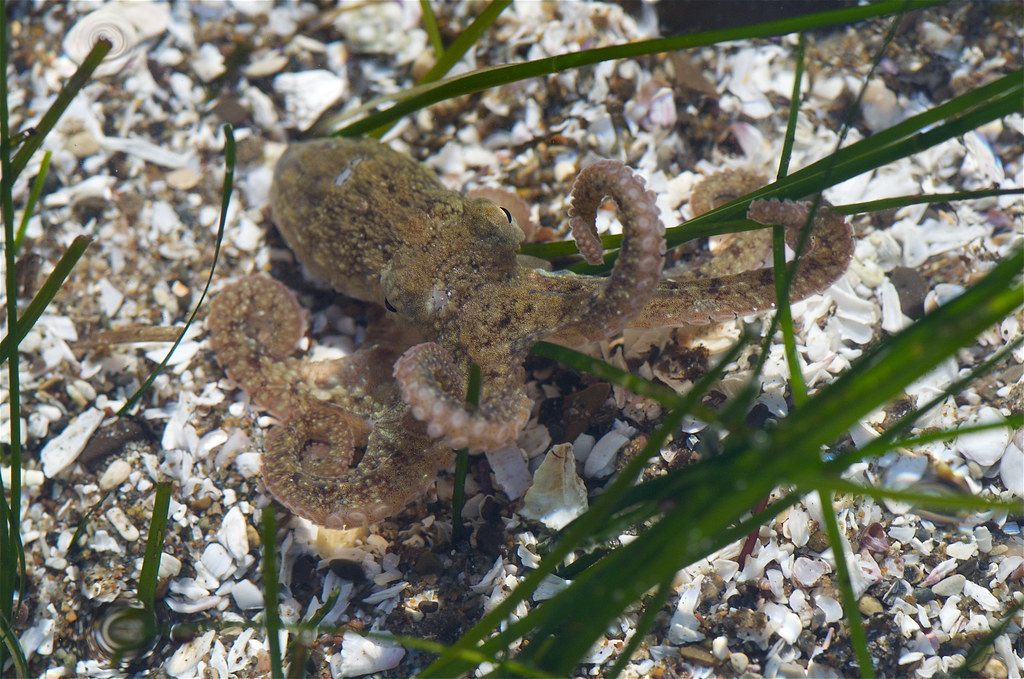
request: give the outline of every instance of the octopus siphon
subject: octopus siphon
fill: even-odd
[[[772,269],[762,268],[719,276],[673,280],[663,277],[664,231],[653,193],[623,164],[603,159],[581,170],[571,192],[570,226],[579,251],[589,263],[601,263],[603,250],[594,221],[604,198],[613,199],[624,231],[620,254],[607,277],[548,272],[516,254],[524,235],[509,212],[485,198],[468,198],[444,187],[430,169],[374,140],[324,139],[291,145],[277,163],[271,194],[271,214],[284,239],[306,269],[344,295],[380,306],[361,349],[339,360],[305,361],[291,356],[304,331],[305,316],[293,294],[279,282],[257,274],[226,287],[213,302],[206,322],[216,357],[231,378],[248,391],[252,400],[281,420],[266,436],[262,461],[264,482],[272,495],[292,512],[329,528],[351,527],[384,520],[421,496],[459,448],[489,452],[513,442],[529,420],[533,404],[526,392],[523,362],[532,345],[542,338],[571,346],[602,339],[625,328],[700,324],[773,307],[775,298]],[[822,209],[817,212],[790,295],[795,301],[824,290],[844,272],[852,253],[852,231],[841,215]],[[773,200],[752,202],[747,216],[758,223],[785,225],[787,242],[794,246],[812,208],[809,203]],[[476,406],[466,405],[466,382],[473,363],[480,368],[480,393]]]

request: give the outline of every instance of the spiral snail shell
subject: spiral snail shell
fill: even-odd
[[[99,39],[105,39],[111,42],[111,49],[94,73],[94,78],[116,74],[129,64],[138,53],[137,47],[140,43],[165,31],[168,25],[169,12],[166,7],[146,2],[143,6],[117,2],[108,4],[80,18],[64,38],[63,48],[67,56],[76,63],[81,64]]]

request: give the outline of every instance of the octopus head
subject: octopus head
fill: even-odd
[[[483,198],[466,200],[461,212],[446,223],[431,227],[437,230],[430,238],[401,244],[381,272],[381,287],[385,306],[415,326],[426,335],[435,335],[440,327],[451,322],[452,318],[460,314],[469,298],[489,281],[503,281],[509,278],[517,265],[516,251],[525,236],[508,211]]]

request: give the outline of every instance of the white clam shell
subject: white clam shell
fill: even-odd
[[[982,431],[958,436],[954,444],[959,453],[964,457],[974,461],[983,466],[989,466],[999,462],[1010,442],[1011,430],[1007,427]],[[984,405],[977,414],[964,424],[968,426],[1000,422],[1004,419],[996,409]]]
[[[405,655],[405,650],[399,646],[383,643],[363,637],[351,631],[345,631],[343,638],[341,651],[333,656],[329,660],[332,677],[354,677],[384,671],[396,667]]]
[[[586,488],[576,471],[576,463],[569,444],[560,444],[552,447],[534,475],[533,484],[525,495],[520,514],[526,518],[537,519],[553,530],[559,530],[583,513],[588,507],[587,493]]]
[[[216,631],[209,631],[203,635],[179,647],[168,661],[164,668],[169,675],[175,677],[191,676],[193,670],[208,653],[216,635]]]

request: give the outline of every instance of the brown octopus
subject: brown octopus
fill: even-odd
[[[516,256],[524,235],[507,211],[484,198],[469,199],[443,187],[429,168],[373,140],[326,139],[291,145],[277,164],[271,196],[272,215],[284,239],[307,269],[342,293],[387,309],[360,350],[340,360],[311,362],[289,357],[303,333],[304,315],[293,295],[282,284],[261,275],[245,278],[224,289],[213,302],[208,319],[212,345],[227,374],[282,421],[266,436],[262,472],[268,489],[285,507],[317,524],[337,528],[376,522],[398,511],[420,495],[452,457],[452,447],[492,451],[513,441],[529,420],[532,403],[525,393],[523,359],[540,338],[571,345],[604,338],[624,328],[698,324],[772,307],[775,301],[771,268],[685,281],[663,279],[664,232],[652,192],[646,191],[642,180],[618,162],[598,161],[581,172],[573,187],[570,225],[580,251],[589,263],[601,262],[602,247],[593,223],[604,197],[613,198],[624,233],[620,255],[607,278],[545,272]],[[851,230],[842,217],[822,209],[815,217],[810,242],[791,292],[794,301],[823,290],[844,272],[852,250]],[[810,209],[807,203],[759,201],[752,204],[749,217],[763,224],[782,223],[791,244],[797,239]],[[474,361],[482,371],[479,405],[466,407],[467,372]]]

